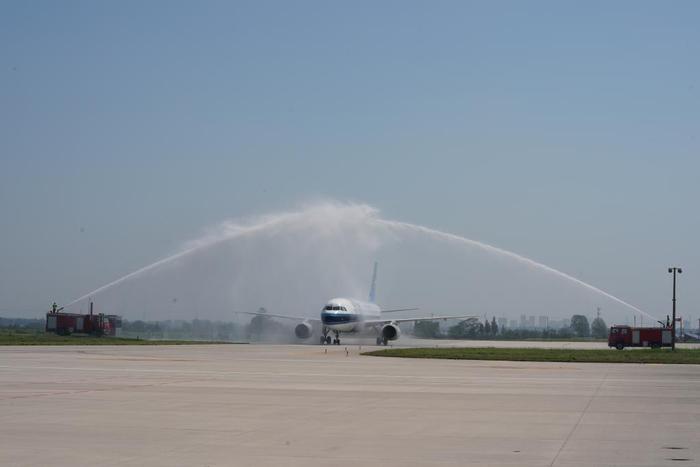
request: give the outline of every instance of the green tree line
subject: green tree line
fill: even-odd
[[[423,338],[477,339],[502,339],[506,340],[535,339],[539,338],[546,339],[589,338],[604,339],[608,337],[608,326],[602,318],[598,315],[590,325],[587,316],[577,314],[572,316],[569,326],[558,329],[534,329],[510,328],[500,329],[495,318],[482,320],[475,318],[466,319],[448,328],[447,333],[441,332],[438,321],[420,321],[415,324],[413,331],[415,336]]]

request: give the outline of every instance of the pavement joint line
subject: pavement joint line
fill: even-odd
[[[463,375],[393,375],[366,373],[362,374],[356,373],[335,373],[331,372],[325,373],[301,373],[297,372],[289,373],[272,373],[257,371],[223,370],[195,370],[179,371],[174,369],[152,368],[145,368],[135,369],[87,367],[23,366],[0,365],[0,369],[15,370],[54,370],[111,372],[177,374],[206,375],[216,375],[220,376],[235,375],[241,375],[257,377],[309,377],[328,376],[348,378],[377,378],[423,380],[443,380],[472,382],[476,383],[486,379],[490,381],[495,380],[541,383],[549,384],[554,383],[568,384],[575,379],[561,376],[549,378],[523,377],[497,377],[483,378],[467,374]],[[625,379],[606,379],[607,383],[625,382]],[[684,383],[692,386],[700,380],[688,380]],[[637,379],[636,383],[649,382],[653,380]]]
[[[0,401],[5,401],[25,399],[39,398],[56,396],[60,396],[95,393],[111,391],[128,390],[140,388],[155,387],[163,386],[173,384],[198,382],[207,380],[201,379],[186,379],[188,380],[167,381],[163,381],[152,383],[130,385],[113,386],[101,388],[65,390],[63,391],[44,392],[29,394],[25,394],[18,396],[0,397]]]
[[[578,419],[570,431],[562,444],[556,454],[552,461],[549,465],[553,467],[558,458],[563,451],[566,446],[583,419],[593,401],[597,396],[606,380],[608,376],[608,373],[605,374],[594,392],[589,399],[586,405],[580,415]]]
[[[381,379],[389,379],[393,380],[402,379],[414,381],[418,380],[431,381],[453,381],[457,382],[461,381],[467,384],[477,384],[487,379],[483,378],[475,378],[467,375],[463,376],[424,376],[363,374],[308,373],[275,373],[259,372],[237,371],[223,371],[219,372],[213,371],[181,372],[166,370],[151,369],[134,370],[87,368],[70,368],[66,367],[58,368],[39,368],[33,367],[28,369],[54,369],[70,371],[87,371],[157,373],[161,374],[186,373],[194,375],[226,376],[231,375],[270,378],[284,377],[307,378],[329,376],[347,378],[366,378],[374,380]],[[531,378],[501,378],[500,381],[516,381],[522,384],[527,384],[550,385],[553,383],[559,383],[565,385],[572,382],[554,378],[541,379]],[[491,378],[488,380],[492,381],[497,378]]]

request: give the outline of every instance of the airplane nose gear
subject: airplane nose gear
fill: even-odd
[[[340,345],[339,331],[335,331],[335,339],[333,339],[333,343],[336,345]],[[330,336],[329,339],[328,337],[329,341],[330,341]]]
[[[325,344],[329,345],[331,342],[331,336],[329,335],[329,331],[328,329],[324,327],[322,331],[322,335],[320,337],[320,343],[321,345]]]

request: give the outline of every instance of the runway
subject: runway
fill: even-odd
[[[700,366],[667,365],[529,363],[395,359],[359,356],[358,346],[312,346],[204,345],[200,346],[10,347],[0,348],[0,464],[15,466],[200,466],[257,465],[269,466],[446,465],[588,466],[593,465],[654,466],[700,464]]]

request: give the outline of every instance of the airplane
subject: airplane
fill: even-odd
[[[263,312],[238,312],[240,313],[300,321],[296,326],[294,331],[297,338],[306,339],[312,337],[314,330],[320,328],[321,332],[319,343],[328,345],[333,344],[340,345],[340,333],[349,333],[376,336],[376,344],[386,346],[388,342],[398,339],[400,335],[399,324],[405,322],[431,321],[453,319],[472,318],[477,317],[472,315],[448,316],[437,316],[414,318],[402,318],[394,319],[382,317],[382,313],[387,313],[418,310],[418,308],[399,308],[382,310],[375,300],[376,294],[377,263],[375,261],[368,301],[346,298],[331,298],[321,310],[320,319],[309,318]]]

